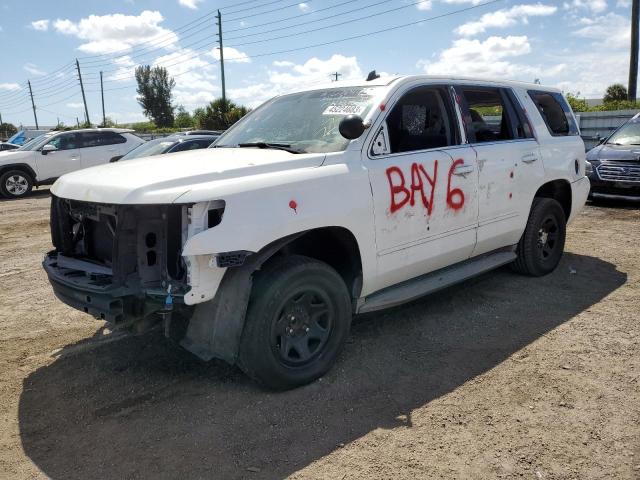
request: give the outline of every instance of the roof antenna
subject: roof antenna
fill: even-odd
[[[366,81],[371,81],[381,77],[376,72],[376,70],[372,70],[368,75],[366,79]]]

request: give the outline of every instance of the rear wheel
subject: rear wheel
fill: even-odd
[[[270,388],[285,389],[309,383],[327,372],[335,361],[347,338],[351,320],[351,303],[345,283],[335,270],[326,264],[311,258],[300,256],[291,256],[276,260],[256,275],[240,347],[239,366],[250,376]]]
[[[517,272],[533,276],[542,276],[548,274],[556,268],[563,254],[566,234],[566,220],[563,208],[556,200],[548,198],[535,198],[530,213],[526,228],[517,247],[517,258],[512,264],[512,268]]]
[[[31,192],[33,185],[33,180],[29,174],[21,170],[9,170],[0,175],[0,192],[4,197],[11,198],[20,198],[26,196]]]

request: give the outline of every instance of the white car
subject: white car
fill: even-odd
[[[249,113],[208,149],[107,165],[63,176],[54,185],[51,218],[53,246],[42,263],[57,296],[67,304],[115,324],[140,330],[162,320],[166,334],[203,359],[220,358],[239,365],[247,374],[272,388],[287,388],[312,381],[330,369],[348,336],[352,315],[392,307],[508,263],[521,274],[541,276],[555,270],[564,250],[566,226],[584,207],[590,184],[585,175],[585,151],[574,116],[561,91],[532,84],[457,78],[407,76],[328,85],[277,97]]]
[[[19,149],[0,153],[0,195],[9,198],[18,198],[29,194],[33,186],[37,186],[50,184],[64,174],[89,167],[108,163],[112,157],[123,155],[145,141],[132,134],[133,130],[103,128],[105,129],[87,129],[48,133],[31,140]]]

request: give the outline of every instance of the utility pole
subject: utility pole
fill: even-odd
[[[335,80],[332,80],[337,82],[340,76],[342,76],[342,74],[337,72],[331,74],[328,76],[333,77],[335,77]]]
[[[76,118],[77,126],[77,128],[80,128],[79,120],[77,116]]]
[[[103,78],[103,73],[104,72],[100,71],[100,76],[101,96],[102,105],[103,121],[102,126],[106,128],[106,120],[104,103],[104,99]]]
[[[85,94],[79,63],[77,59],[76,60],[76,64],[78,76],[81,88],[82,96],[84,105],[85,113],[85,119],[87,124],[90,124],[90,122],[87,105]]]
[[[224,60],[223,46],[222,27],[222,23],[221,14],[219,10],[217,12],[218,40],[219,42],[220,58],[221,74],[222,90],[222,99],[226,106],[226,92],[225,83]]]
[[[631,36],[629,77],[628,86],[628,101],[636,101],[637,82],[638,70],[639,31],[639,6],[640,0],[632,0],[631,25]]]
[[[36,130],[39,130],[39,127],[37,118],[36,109],[34,101],[32,89],[31,85],[30,80],[28,80],[28,84],[30,95],[33,110],[35,123],[36,127]]]

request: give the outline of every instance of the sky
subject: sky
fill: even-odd
[[[31,82],[40,125],[71,124],[83,119],[84,110],[75,62],[77,58],[85,87],[90,120],[95,124],[102,120],[99,71],[103,71],[106,116],[120,123],[146,120],[136,100],[134,70],[136,65],[163,65],[175,80],[173,103],[191,111],[222,95],[215,11],[220,8],[222,18],[227,98],[252,108],[277,94],[289,92],[301,86],[329,82],[331,73],[340,73],[340,79],[364,78],[370,70],[392,74],[460,75],[541,82],[587,98],[601,98],[607,85],[617,82],[627,85],[629,57],[631,0],[577,0],[555,1],[479,0],[309,0],[302,2],[287,0],[82,0],[31,0],[27,9],[23,0],[0,0],[0,45],[4,45],[0,79],[0,113],[4,122],[34,126],[27,80]]]

